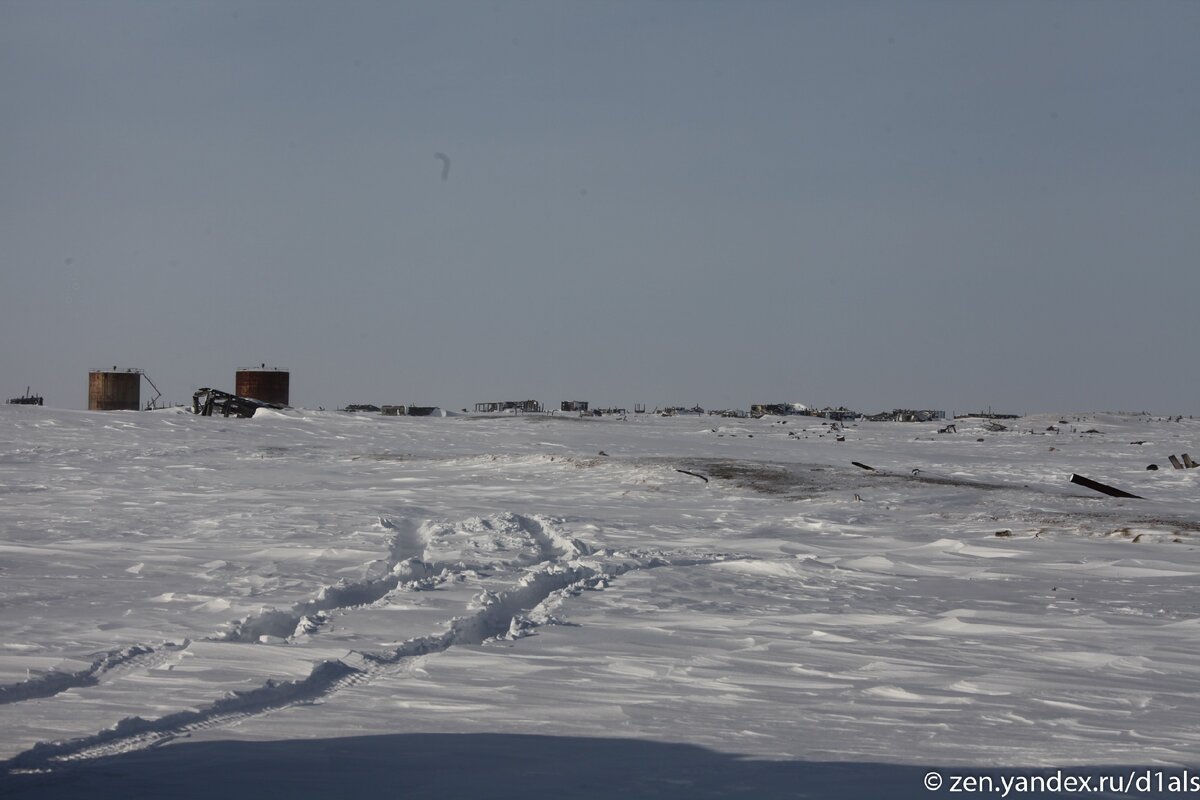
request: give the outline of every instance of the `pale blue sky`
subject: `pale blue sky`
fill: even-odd
[[[111,364],[144,367],[170,400],[186,400],[200,384],[232,389],[235,368],[264,361],[292,369],[292,402],[311,407],[359,402],[464,405],[498,398],[724,406],[793,401],[877,410],[899,406],[1026,411],[1114,409],[1200,414],[1194,331],[1200,297],[1200,2],[583,2],[0,2],[0,395],[13,396],[30,384],[54,406],[85,407],[87,370]],[[435,152],[452,159],[448,181]]]

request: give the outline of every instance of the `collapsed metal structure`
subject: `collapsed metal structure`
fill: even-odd
[[[267,402],[206,387],[194,392],[192,409],[195,414],[202,416],[214,416],[216,412],[225,417],[234,416],[240,418],[251,418],[259,408],[280,409],[286,408],[283,404]]]

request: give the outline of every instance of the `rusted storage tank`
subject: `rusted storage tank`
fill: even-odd
[[[235,392],[239,396],[251,398],[264,402],[280,404],[285,406],[289,404],[289,385],[290,375],[288,371],[276,368],[267,368],[264,363],[258,368],[246,368],[236,371]]]
[[[104,411],[111,410],[140,410],[140,389],[142,370],[130,368],[121,369],[115,366],[110,369],[92,370],[89,375],[88,409]]]

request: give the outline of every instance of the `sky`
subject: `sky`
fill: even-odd
[[[291,403],[312,409],[356,403],[437,405],[452,409],[505,399],[744,408],[753,403],[796,402],[876,411],[900,407],[1013,412],[1115,410],[1200,414],[1195,325],[1200,299],[1200,3],[1190,2],[524,2],[229,2],[0,0],[0,395],[19,396],[28,384],[53,407],[86,408],[88,370],[114,366],[143,368],[169,401],[186,402],[201,385],[233,390],[236,369],[262,363],[291,370]]]

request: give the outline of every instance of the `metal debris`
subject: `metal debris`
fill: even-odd
[[[1136,499],[1143,499],[1141,497],[1122,490],[1093,480],[1077,474],[1072,474],[1070,481],[1075,484],[1083,486],[1113,497]]]
[[[287,407],[281,404],[270,403],[205,387],[195,392],[193,396],[193,413],[202,416],[214,416],[214,411],[224,417],[235,416],[239,418],[251,418],[259,408],[282,409]]]

